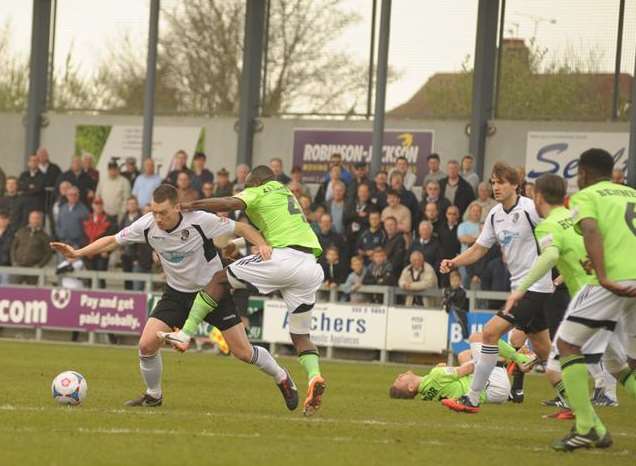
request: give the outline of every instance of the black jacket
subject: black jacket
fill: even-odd
[[[403,267],[406,249],[406,245],[404,235],[398,232],[393,238],[388,238],[388,235],[384,246],[384,250],[391,265],[396,274],[400,272]]]
[[[6,266],[11,265],[11,246],[15,232],[10,224],[5,231],[0,236],[0,266]]]
[[[97,183],[84,171],[81,171],[77,176],[72,170],[68,170],[59,176],[57,183],[58,189],[61,182],[67,181],[78,188],[80,192],[80,199],[88,208],[90,205],[87,195],[89,191],[95,191]]]
[[[339,285],[345,282],[348,274],[348,267],[344,264],[342,260],[339,261],[335,264],[331,265],[327,263],[323,256],[320,262],[321,267],[322,266],[324,274],[324,280],[328,283],[335,283]]]
[[[471,202],[475,200],[475,195],[471,185],[460,176],[454,201],[454,205],[458,207],[460,212],[460,220]],[[445,196],[445,190],[448,183],[448,176],[439,181],[440,187],[440,196]]]
[[[437,273],[441,259],[441,246],[437,238],[431,238],[428,243],[424,243],[419,237],[414,239],[408,252],[408,256],[405,257],[405,262],[407,261],[413,251],[420,251],[424,255],[424,259]]]
[[[18,182],[19,190],[21,193],[23,205],[24,215],[28,221],[28,214],[32,211],[36,210],[45,211],[45,176],[38,168],[33,175],[29,170],[23,172],[20,176]]]

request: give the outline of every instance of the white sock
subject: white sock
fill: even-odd
[[[481,352],[479,360],[475,367],[472,384],[468,396],[471,402],[476,405],[479,404],[481,391],[483,391],[494,368],[498,359],[498,345],[488,345],[482,343]]]
[[[147,388],[145,393],[155,398],[160,398],[162,395],[161,387],[162,367],[162,360],[160,352],[158,352],[152,355],[145,355],[139,354],[140,366],[140,371]]]
[[[287,376],[285,371],[276,361],[269,351],[262,347],[256,346],[252,346],[253,354],[250,363],[254,365],[273,378],[277,384],[283,381]]]

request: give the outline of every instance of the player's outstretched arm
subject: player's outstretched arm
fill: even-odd
[[[265,260],[269,260],[271,257],[272,249],[259,232],[248,224],[240,222],[235,222],[235,226],[234,233],[244,238],[249,242],[257,247],[261,256]]]
[[[54,250],[60,253],[69,259],[73,259],[86,256],[93,256],[105,252],[111,251],[117,248],[118,244],[114,235],[113,235],[100,238],[94,242],[80,249],[75,249],[65,243],[57,242],[51,242],[50,247]]]
[[[190,210],[203,210],[215,212],[226,212],[238,210],[244,210],[246,207],[245,203],[240,199],[235,197],[221,197],[219,198],[213,198],[201,199],[194,201],[180,203],[180,208],[185,211]]]
[[[477,243],[475,243],[461,254],[452,259],[443,259],[440,265],[440,271],[443,273],[448,273],[458,267],[470,265],[476,262],[488,252],[488,248],[484,247]]]

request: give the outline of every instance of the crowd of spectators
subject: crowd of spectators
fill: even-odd
[[[293,167],[288,176],[281,158],[272,158],[270,164],[277,180],[287,185],[299,202],[304,216],[316,233],[324,251],[320,259],[327,287],[340,287],[343,299],[358,303],[373,298],[358,292],[362,285],[390,285],[412,292],[450,287],[449,276],[438,273],[441,260],[454,257],[476,241],[488,213],[495,204],[489,183],[481,181],[473,169],[473,158],[468,155],[459,160],[449,160],[443,172],[438,153],[427,158],[428,171],[419,185],[417,176],[404,157],[399,157],[389,171],[381,170],[371,180],[366,162],[345,165],[341,154],[333,154],[323,180],[315,189],[304,183],[301,167]],[[178,189],[180,200],[187,201],[201,198],[230,196],[243,190],[250,166],[238,165],[232,181],[228,170],[221,168],[214,173],[208,167],[205,153],[194,153],[190,162],[187,152],[179,151],[175,155],[171,171],[163,178],[158,174],[153,159],[144,159],[140,171],[134,158],[127,159],[121,167],[116,160],[110,160],[104,173],[99,173],[90,154],[73,157],[66,172],[51,161],[46,148],[41,148],[28,159],[27,169],[18,176],[4,176],[0,191],[0,265],[43,267],[51,258],[48,242],[54,239],[79,247],[127,226],[148,211],[153,190],[162,183],[170,183]],[[459,269],[462,288],[509,291],[509,275],[499,249],[495,247],[475,265]],[[150,272],[153,266],[152,251],[145,244],[125,247],[114,259],[107,254],[89,258],[82,264],[89,270],[105,270],[118,263],[126,272]],[[406,295],[405,304],[427,305],[422,296]],[[533,197],[533,184],[524,182],[521,193]],[[126,289],[139,288],[136,282],[126,282]],[[8,280],[0,275],[0,284]],[[237,213],[224,213],[235,218]]]

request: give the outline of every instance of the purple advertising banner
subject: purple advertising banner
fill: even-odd
[[[303,181],[310,183],[319,183],[324,180],[328,170],[328,163],[332,153],[341,153],[346,168],[350,169],[352,164],[356,162],[365,162],[370,163],[372,154],[372,130],[334,130],[312,129],[295,129],[294,133],[293,146],[293,165],[301,167],[303,172]],[[384,132],[382,166],[388,171],[393,168],[395,160],[401,156],[407,157],[409,169],[417,175],[416,184],[420,185],[427,171],[426,157],[431,154],[433,145],[433,132],[429,130],[390,130]]]
[[[32,288],[0,287],[0,327],[7,326],[33,327],[105,332],[122,332],[140,334],[146,321],[146,309],[147,298],[145,294],[139,293],[83,290],[71,290],[60,288]]]

